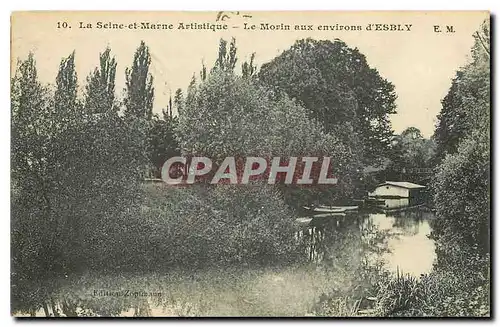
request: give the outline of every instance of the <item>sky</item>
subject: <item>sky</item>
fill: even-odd
[[[161,108],[166,107],[170,96],[178,88],[185,90],[193,75],[199,73],[203,61],[209,69],[215,61],[220,38],[236,37],[239,63],[247,60],[254,51],[257,66],[269,61],[291,46],[298,39],[309,37],[317,39],[341,39],[351,47],[357,47],[366,57],[369,65],[394,84],[397,95],[397,114],[390,117],[393,129],[398,133],[411,126],[419,128],[425,137],[431,136],[441,107],[440,101],[446,94],[457,69],[467,63],[473,41],[472,35],[489,16],[489,12],[400,12],[253,12],[227,13],[228,19],[216,22],[217,12],[58,12],[14,13],[12,17],[11,42],[11,58],[13,71],[18,58],[25,59],[31,50],[35,55],[40,79],[46,83],[54,83],[60,60],[75,50],[77,72],[82,90],[86,76],[97,66],[99,53],[109,46],[118,61],[116,86],[117,96],[122,97],[125,84],[125,68],[131,65],[134,52],[143,39],[149,47],[152,58],[151,71],[154,77],[155,96],[154,111],[161,112]],[[180,23],[217,24],[227,24],[228,29],[222,31],[178,29]],[[173,29],[128,29],[129,24],[142,22],[172,24]],[[402,31],[374,31],[373,24],[400,24]],[[260,30],[261,23],[290,25],[291,30]],[[98,28],[99,21],[101,26],[107,23],[126,26],[122,29]],[[312,30],[294,31],[294,25],[312,25]],[[335,26],[360,26],[361,30],[338,30]],[[255,30],[244,30],[244,23],[257,25]],[[319,25],[331,26],[334,30],[318,30]],[[453,32],[446,32],[446,26],[453,26]],[[79,28],[81,22],[83,27],[90,23],[93,28]],[[365,30],[370,23],[373,30]],[[410,31],[406,31],[406,25],[411,25]],[[434,31],[436,24],[441,32]]]

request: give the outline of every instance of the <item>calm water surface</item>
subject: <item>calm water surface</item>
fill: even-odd
[[[435,256],[433,241],[428,238],[434,216],[428,208],[410,203],[407,199],[387,200],[379,207],[346,214],[330,215],[305,219],[296,232],[296,240],[302,244],[306,262],[302,266],[277,270],[260,270],[249,267],[234,271],[191,271],[179,273],[168,271],[157,274],[133,276],[76,276],[55,294],[49,312],[60,311],[62,301],[72,300],[79,311],[78,315],[127,316],[178,316],[201,315],[228,316],[269,315],[274,316],[305,315],[321,294],[348,285],[355,271],[364,266],[380,264],[389,271],[408,273],[417,277],[431,270]],[[163,293],[161,298],[105,297],[90,295],[95,290],[146,290]],[[46,316],[40,308],[35,315]]]
[[[323,265],[334,261],[342,255],[338,251],[344,251],[351,254],[353,260],[359,260],[358,256],[371,258],[373,262],[382,261],[384,267],[390,271],[408,273],[417,277],[421,274],[430,272],[435,258],[435,249],[434,242],[428,237],[432,231],[431,222],[434,218],[434,214],[425,205],[409,203],[409,199],[387,199],[383,205],[362,211],[344,214],[312,216],[313,220],[299,232],[298,236],[307,240],[309,259]]]

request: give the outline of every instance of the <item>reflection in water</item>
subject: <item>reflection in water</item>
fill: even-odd
[[[340,262],[344,262],[349,266],[358,266],[363,251],[362,244],[362,235],[361,231],[358,227],[357,217],[349,215],[337,216],[325,217],[314,219],[308,227],[298,232],[298,236],[303,240],[304,244],[305,253],[310,261],[320,265],[328,269],[329,264]]]
[[[385,254],[383,258],[386,264],[386,268],[392,271],[398,270],[418,277],[420,274],[427,273],[431,270],[435,257],[435,249],[433,241],[427,238],[431,231],[428,218],[433,214],[431,213],[424,215],[418,212],[407,212],[402,216],[390,214],[371,214],[369,218],[379,229],[389,231],[391,235],[388,240],[388,247],[390,252]]]
[[[435,257],[433,242],[427,237],[431,230],[429,223],[434,217],[432,212],[422,206],[411,205],[406,199],[391,200],[376,210],[319,217],[313,219],[296,233],[297,240],[304,245],[304,255],[312,265],[306,264],[302,267],[268,272],[256,271],[248,267],[235,272],[178,272],[170,271],[162,277],[156,275],[96,277],[90,276],[79,281],[62,285],[61,289],[49,295],[49,300],[35,314],[39,316],[53,315],[62,316],[169,316],[218,315],[222,312],[234,316],[242,316],[257,312],[267,315],[283,315],[288,312],[303,312],[320,294],[332,291],[332,286],[350,288],[362,293],[364,287],[355,288],[349,283],[357,279],[346,278],[369,266],[373,267],[382,261],[385,268],[394,272],[398,270],[417,276],[430,271]],[[138,297],[94,296],[92,290],[140,290],[161,291],[162,296]],[[405,203],[411,206],[398,210]],[[270,308],[276,310],[271,314]]]
[[[373,262],[383,261],[385,268],[394,272],[398,270],[418,277],[422,274],[430,272],[435,258],[435,249],[433,241],[427,237],[431,232],[430,221],[434,216],[432,212],[422,205],[414,204],[406,199],[388,199],[382,207],[384,213],[354,213],[342,216],[335,216],[314,218],[309,226],[297,234],[305,241],[306,253],[310,261],[326,266],[333,262],[345,262],[354,268],[364,258]],[[404,208],[407,210],[393,210],[398,208]]]
[[[384,204],[379,205],[378,207],[385,210],[394,211],[391,209],[402,209],[415,208],[419,207],[424,206],[424,205],[421,200],[420,200],[416,198],[397,198],[393,199],[384,199]]]

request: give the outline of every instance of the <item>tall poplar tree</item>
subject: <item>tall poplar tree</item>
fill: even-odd
[[[95,68],[93,72],[87,77],[87,82],[84,103],[84,108],[87,113],[104,113],[114,111],[118,108],[115,105],[115,85],[116,69],[117,63],[114,57],[111,56],[111,50],[109,47],[102,53],[100,53],[99,62],[99,66]]]
[[[54,96],[54,107],[56,115],[65,121],[70,121],[74,118],[79,106],[77,96],[78,83],[77,74],[75,68],[75,53],[74,51],[67,57],[62,59],[60,64],[58,73],[56,79],[56,88]]]
[[[152,118],[152,113],[154,97],[153,77],[150,73],[151,55],[150,55],[148,46],[142,40],[140,45],[135,52],[132,67],[126,69],[126,96],[124,100],[126,115],[150,119]]]
[[[236,42],[235,38],[232,38],[228,49],[227,45],[227,41],[223,39],[220,40],[219,44],[218,57],[214,65],[213,69],[219,69],[225,71],[234,71],[236,65],[237,59],[236,52],[237,54]]]

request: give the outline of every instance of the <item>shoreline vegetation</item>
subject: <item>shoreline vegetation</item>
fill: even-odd
[[[62,59],[54,87],[39,82],[34,54],[19,60],[11,85],[12,113],[11,196],[11,313],[16,316],[200,316],[453,317],[460,316],[489,317],[490,313],[490,82],[489,22],[485,21],[474,37],[470,63],[458,69],[441,109],[434,136],[426,140],[414,126],[397,135],[391,129],[389,115],[396,112],[394,85],[369,66],[364,55],[341,41],[298,40],[292,47],[258,68],[252,56],[248,62],[238,63],[236,40],[220,41],[217,60],[210,69],[204,63],[185,91],[179,88],[161,113],[153,113],[154,90],[149,46],[141,42],[126,73],[125,96],[119,99],[115,89],[116,61],[109,47],[99,54],[97,67],[82,81],[75,73],[75,52]],[[365,197],[367,190],[386,180],[425,183],[433,194],[429,205],[435,213],[430,237],[436,244],[436,261],[431,272],[416,277],[404,272],[390,273],[377,258],[366,258],[366,248],[377,255],[386,251],[387,235],[369,226],[361,228],[354,219],[331,230],[329,235],[318,233],[328,247],[315,250],[327,253],[316,261],[308,259],[309,238],[297,237],[296,221],[303,206],[343,203]],[[339,179],[335,186],[302,188],[284,184],[269,185],[258,180],[248,185],[196,185],[180,187],[144,183],[145,178],[160,178],[162,164],[170,157],[194,154],[218,159],[230,156],[328,156]],[[108,292],[124,292],[138,296],[92,296]],[[83,97],[78,96],[78,86],[85,85]],[[419,169],[429,170],[431,175],[419,175]],[[143,292],[159,296],[139,296]]]

